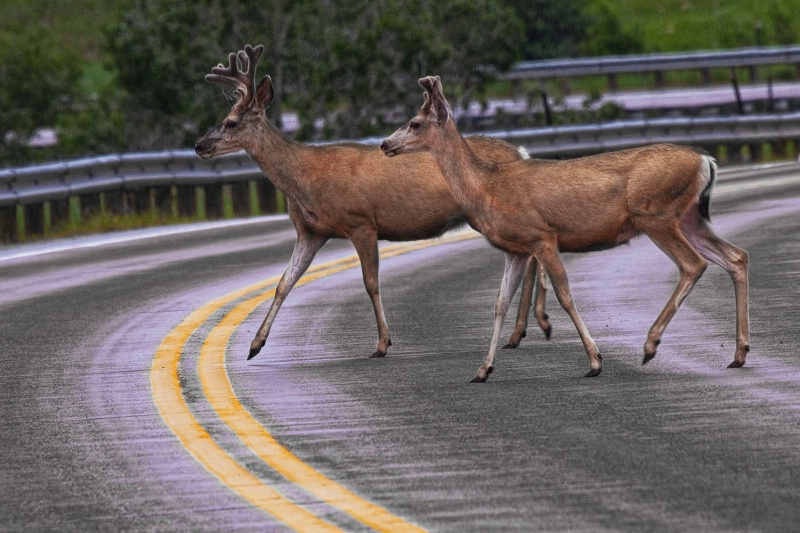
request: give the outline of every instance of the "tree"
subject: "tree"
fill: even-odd
[[[450,2],[438,2],[430,0],[385,0],[378,2],[366,0],[332,0],[325,3],[325,18],[303,12],[302,23],[294,27],[290,65],[292,84],[292,101],[301,112],[303,135],[308,136],[314,131],[313,121],[323,120],[327,137],[350,137],[377,134],[393,128],[419,106],[419,93],[416,86],[417,79],[425,75],[439,74],[451,90],[466,98],[486,86],[493,68],[504,70],[520,57],[519,51],[524,39],[520,22],[512,11],[497,1],[483,0],[458,0]],[[321,9],[310,5],[309,9]]]
[[[61,45],[50,32],[39,26],[18,25],[0,32],[0,162],[9,165],[25,163],[35,158],[35,154],[28,144],[28,140],[37,128],[52,127],[58,116],[74,99],[81,73],[77,54]]]
[[[406,115],[411,101],[418,105],[417,77],[437,72],[467,95],[486,84],[490,66],[508,67],[517,57],[523,39],[521,25],[511,10],[493,0],[460,0],[444,3],[428,0],[275,0],[268,2],[245,0],[233,3],[222,0],[135,0],[122,13],[119,21],[109,33],[110,51],[121,84],[128,94],[124,107],[129,141],[135,150],[191,145],[200,133],[219,119],[221,106],[208,105],[215,91],[202,82],[204,73],[245,44],[265,44],[266,51],[259,72],[272,75],[278,98],[271,108],[273,121],[280,117],[281,97],[289,100],[300,113],[302,122],[301,137],[312,137],[320,120],[328,137],[355,137],[384,131],[393,118]]]
[[[223,30],[223,15],[220,3],[213,0],[199,0],[195,2],[174,2],[166,0],[138,0],[121,13],[118,23],[109,30],[109,52],[121,86],[126,91],[122,104],[126,140],[131,150],[172,148],[178,146],[186,146],[202,127],[210,125],[213,113],[207,104],[208,92],[201,76],[214,61],[219,61],[224,55],[219,36]]]
[[[571,57],[579,55],[581,51],[581,44],[585,38],[589,20],[583,2],[579,0],[503,0],[503,4],[512,8],[524,26],[526,41],[523,51],[523,59],[534,60],[561,57]]]
[[[592,56],[633,54],[644,52],[644,44],[638,36],[638,32],[628,30],[622,26],[620,20],[606,3],[598,2],[586,10],[587,25],[585,37],[580,47],[583,55]]]

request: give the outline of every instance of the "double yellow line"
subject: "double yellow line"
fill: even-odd
[[[340,529],[284,496],[249,471],[220,447],[192,413],[183,396],[179,368],[182,355],[188,348],[189,339],[219,310],[234,303],[233,308],[213,326],[203,342],[197,362],[198,375],[205,397],[216,413],[247,447],[275,471],[320,500],[346,513],[356,520],[378,531],[424,531],[418,527],[355,494],[306,464],[279,443],[247,410],[239,401],[232,387],[225,365],[225,353],[235,330],[261,305],[273,297],[280,277],[273,277],[261,283],[243,288],[206,304],[193,312],[165,337],[157,350],[151,369],[151,388],[155,404],[162,418],[190,454],[225,485],[255,506],[297,531],[340,531]],[[463,230],[440,239],[387,246],[381,249],[381,259],[436,245],[474,238],[478,233]],[[357,255],[328,262],[311,269],[297,282],[297,286],[360,265]]]

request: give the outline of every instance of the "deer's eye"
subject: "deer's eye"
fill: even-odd
[[[238,125],[238,124],[235,120],[229,119],[225,121],[224,125],[226,129],[235,129]]]
[[[410,121],[409,124],[410,129],[414,130],[418,130],[420,128],[421,124],[417,121]]]

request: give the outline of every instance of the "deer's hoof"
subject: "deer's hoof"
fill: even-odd
[[[471,383],[483,383],[487,381],[488,377],[493,371],[493,366],[489,367],[485,374],[485,375],[482,376],[480,372],[469,382]]]
[[[545,335],[546,340],[550,340],[552,332],[552,326],[550,325],[548,325],[546,329],[543,330]]]
[[[656,353],[657,352],[653,352],[651,353],[645,353],[645,354],[642,360],[642,365],[645,365],[655,357]]]
[[[587,373],[586,373],[584,377],[596,377],[600,375],[602,371],[602,368],[598,368],[596,369],[592,369]]]
[[[507,344],[502,347],[502,349],[514,349],[518,347],[521,343],[522,339],[526,337],[527,333],[523,330],[519,335],[519,338],[515,340],[516,335],[512,335]]]
[[[254,341],[251,345],[251,347],[248,355],[247,360],[250,360],[258,354],[263,346],[265,345],[266,341],[266,339],[259,344]]]
[[[386,356],[388,352],[384,351],[376,350],[373,354],[368,357],[371,358],[381,358]]]
[[[744,361],[740,362],[736,360],[733,361],[733,362],[729,364],[727,368],[740,368],[744,366],[745,364],[745,362]]]

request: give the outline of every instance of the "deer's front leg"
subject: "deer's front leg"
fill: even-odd
[[[324,237],[299,231],[291,259],[276,288],[275,294],[266,317],[251,343],[248,360],[254,358],[265,344],[273,323],[282,304],[295,284],[306,271],[316,254],[328,239]]]
[[[545,309],[546,290],[546,277],[543,268],[534,257],[530,255],[524,274],[518,312],[514,330],[508,342],[503,349],[516,349],[526,335],[531,304],[534,306],[534,315],[547,340],[551,337],[552,327]],[[536,292],[534,297],[534,288]]]
[[[566,271],[558,251],[557,244],[549,241],[540,243],[536,248],[536,257],[544,267],[550,279],[559,302],[572,320],[578,332],[590,361],[591,368],[585,377],[596,377],[602,372],[602,357],[595,342],[589,333],[574,303],[569,287]]]
[[[476,383],[485,382],[493,369],[498,343],[503,323],[512,299],[520,284],[529,256],[506,253],[504,273],[496,302],[493,330],[487,354],[482,365],[471,382]]]
[[[372,303],[376,319],[379,336],[375,351],[370,357],[383,357],[387,354],[388,348],[391,344],[388,325],[385,316],[380,295],[379,270],[379,256],[376,231],[363,229],[350,237],[355,247],[360,260],[364,285]]]

